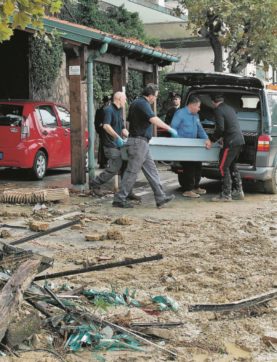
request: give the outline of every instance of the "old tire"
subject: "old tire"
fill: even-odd
[[[47,168],[47,158],[46,154],[42,151],[38,151],[35,157],[32,169],[32,174],[35,180],[41,180],[44,178]]]
[[[264,189],[265,193],[272,194],[277,194],[277,165],[275,165],[275,166],[272,173],[272,178],[269,180],[264,181]]]

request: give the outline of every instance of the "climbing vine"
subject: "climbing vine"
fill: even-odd
[[[61,39],[57,36],[53,35],[49,37],[45,36],[42,37],[38,36],[32,36],[30,43],[30,75],[33,92],[37,97],[42,98],[47,98],[51,93],[52,86],[58,75],[62,61],[63,49]]]

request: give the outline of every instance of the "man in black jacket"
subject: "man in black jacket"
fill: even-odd
[[[222,138],[223,147],[220,153],[219,162],[219,167],[222,177],[222,190],[221,195],[212,199],[212,201],[231,201],[232,199],[239,200],[243,200],[244,196],[240,174],[236,166],[236,162],[240,153],[241,149],[245,142],[240,127],[235,110],[230,106],[224,103],[224,99],[222,95],[212,95],[211,97],[213,105],[215,108],[214,114],[215,112],[216,127],[215,132],[212,137],[212,141],[216,141]]]

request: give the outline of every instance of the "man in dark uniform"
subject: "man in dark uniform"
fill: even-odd
[[[96,110],[95,117],[95,129],[99,136],[98,155],[97,160],[98,158],[98,163],[100,168],[105,168],[107,165],[107,158],[105,157],[104,148],[104,144],[103,140],[105,132],[103,128],[103,124],[104,118],[105,115],[104,110],[110,103],[110,99],[108,96],[104,96],[102,102],[103,102],[102,106],[98,109]]]
[[[172,97],[172,106],[167,110],[165,118],[165,123],[169,125],[171,125],[171,122],[176,111],[180,108],[181,102],[181,97],[179,94],[175,93],[174,93]]]
[[[121,152],[120,148],[124,145],[123,137],[127,138],[129,133],[127,129],[125,128],[122,116],[122,109],[125,105],[126,101],[126,95],[122,92],[115,92],[113,99],[113,103],[103,109],[104,114],[103,117],[103,142],[105,155],[108,160],[108,165],[101,174],[90,181],[90,187],[97,196],[102,196],[100,188],[101,185],[107,182],[114,176],[118,174],[122,166],[123,161],[121,156]],[[139,201],[139,197],[133,194],[130,189],[128,196],[129,199]]]
[[[132,189],[141,170],[147,179],[153,191],[157,207],[160,207],[174,199],[174,195],[166,195],[163,190],[155,163],[152,158],[149,151],[149,141],[152,136],[152,124],[165,129],[170,132],[173,137],[177,137],[177,132],[155,115],[151,107],[158,95],[158,87],[154,84],[149,84],[144,88],[142,97],[138,98],[131,104],[128,115],[129,129],[130,134],[127,142],[128,156],[128,163],[126,171],[124,173],[123,178],[119,192],[115,194],[113,204],[114,207],[120,207],[124,208],[133,207],[133,205],[126,202],[126,198]]]
[[[239,156],[241,149],[245,142],[240,127],[235,110],[230,106],[224,103],[224,99],[222,95],[212,95],[211,97],[213,105],[215,108],[215,115],[216,127],[215,132],[212,136],[212,141],[216,141],[222,138],[223,143],[223,147],[220,153],[219,163],[219,167],[222,177],[222,190],[221,195],[212,199],[212,201],[231,201],[232,199],[239,200],[244,200],[244,195],[242,187],[242,183],[240,175],[236,165],[236,162]]]

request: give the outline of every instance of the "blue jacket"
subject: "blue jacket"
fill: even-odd
[[[208,137],[200,122],[198,114],[192,114],[187,107],[184,107],[177,111],[174,115],[171,125],[171,127],[175,129],[178,133],[178,137],[183,138],[193,138],[208,139]]]

